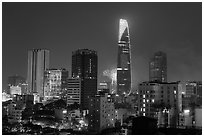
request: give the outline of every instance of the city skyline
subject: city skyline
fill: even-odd
[[[157,51],[164,51],[167,55],[168,81],[187,80],[202,80],[202,28],[202,8],[201,3],[3,3],[2,26],[2,56],[3,90],[6,86],[8,77],[17,74],[27,79],[27,56],[28,50],[35,48],[50,49],[50,68],[65,68],[71,73],[71,53],[76,50],[85,48],[89,49],[96,50],[98,54],[98,73],[99,83],[102,79],[103,71],[116,68],[117,62],[118,19],[122,18],[126,19],[130,27],[132,64],[132,72],[133,88],[135,88],[140,81],[148,81],[148,63],[151,56]]]

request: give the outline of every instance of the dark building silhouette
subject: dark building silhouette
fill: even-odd
[[[152,135],[157,134],[157,120],[152,118],[141,116],[139,117],[135,117],[137,118],[132,119],[132,135]]]
[[[13,97],[13,101],[18,105],[16,106],[21,105],[25,104],[27,108],[31,108],[34,102],[34,96],[32,95],[16,95]]]
[[[131,54],[130,43],[129,30],[127,21],[123,19],[120,19],[119,32],[118,49],[117,69],[117,95],[118,93],[119,97],[122,97],[126,95],[130,92],[131,88]]]
[[[149,63],[149,81],[167,82],[167,59],[166,54],[160,51],[158,52],[156,52],[153,57],[153,59],[152,57]]]
[[[98,58],[97,56],[97,52],[92,50],[86,49],[79,49],[79,50],[72,52],[72,77],[75,78],[81,78],[81,109],[86,109],[88,108],[88,104],[90,97],[95,95],[96,94],[97,94],[97,63]]]

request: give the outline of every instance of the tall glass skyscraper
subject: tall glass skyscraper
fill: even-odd
[[[97,67],[98,59],[97,52],[92,50],[86,49],[79,49],[79,50],[72,52],[72,77],[75,78],[81,78],[81,109],[85,110],[88,109],[88,105],[90,97],[95,96],[93,95],[97,94]]]
[[[149,63],[149,81],[167,82],[167,59],[166,54],[160,51],[158,52],[156,52],[153,57],[153,59],[152,57]]]
[[[28,89],[28,93],[30,94],[34,94],[38,96],[37,102],[42,100],[44,96],[44,74],[46,69],[49,69],[49,50],[39,49],[34,49],[29,51],[28,52],[28,71],[27,75]]]
[[[119,30],[118,50],[117,70],[117,94],[120,96],[126,96],[131,90],[131,51],[130,42],[129,29],[127,21],[123,19],[120,19]]]

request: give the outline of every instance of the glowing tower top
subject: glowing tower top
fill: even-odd
[[[129,34],[129,29],[127,21],[123,19],[120,19],[119,32],[119,43],[121,43],[123,41],[127,42],[125,43],[130,43]]]

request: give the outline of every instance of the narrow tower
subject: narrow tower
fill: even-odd
[[[131,53],[130,44],[129,29],[127,21],[123,19],[120,19],[119,30],[118,48],[118,52],[117,69],[117,95],[118,93],[119,97],[122,97],[127,96],[131,89]]]
[[[44,96],[44,73],[46,69],[49,69],[49,50],[39,49],[28,50],[28,71],[27,75],[28,89],[28,94],[34,94],[38,96],[38,99],[34,100],[37,102],[41,102],[43,100]]]

